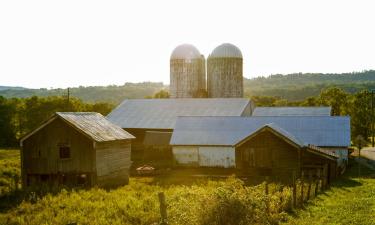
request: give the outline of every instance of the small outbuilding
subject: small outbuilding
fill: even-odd
[[[23,185],[28,186],[44,184],[51,186],[67,185],[68,186],[96,186],[109,187],[127,184],[129,180],[129,170],[131,163],[130,159],[131,147],[131,141],[134,137],[123,129],[113,124],[100,114],[92,112],[58,112],[36,129],[22,138],[20,142],[21,148],[21,168]]]

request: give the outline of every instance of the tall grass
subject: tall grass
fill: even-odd
[[[132,179],[131,184],[111,191],[95,188],[88,190],[75,190],[69,191],[63,190],[56,195],[48,194],[40,198],[34,203],[26,199],[17,207],[9,211],[0,218],[4,223],[11,224],[68,224],[74,222],[80,224],[156,224],[160,221],[158,193],[164,191],[166,198],[169,224],[203,224],[266,224],[276,224],[284,219],[290,203],[291,192],[289,188],[274,185],[269,195],[265,195],[264,185],[249,187],[245,186],[241,180],[232,177],[224,181],[207,181],[189,186],[185,185],[173,185],[165,187],[154,184],[148,184]]]

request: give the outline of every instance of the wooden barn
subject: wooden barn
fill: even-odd
[[[290,182],[294,172],[298,177],[303,170],[307,174],[310,170],[324,175],[328,183],[340,173],[338,165],[339,155],[329,149],[331,147],[347,148],[350,144],[350,121],[348,117],[333,117],[329,116],[315,117],[292,117],[182,117],[178,118],[172,137],[173,154],[177,165],[188,167],[210,167],[233,168],[239,174],[246,176],[270,176],[284,182]]]
[[[20,142],[21,148],[21,168],[23,185],[28,186],[44,184],[51,186],[65,185],[70,186],[96,186],[108,187],[127,184],[129,179],[129,168],[131,164],[130,158],[131,148],[131,141],[134,137],[119,127],[111,123],[98,113],[88,112],[58,112],[36,129],[22,138]]]
[[[106,117],[109,121],[119,126],[137,138],[132,141],[132,154],[131,159],[134,166],[139,166],[145,164],[150,164],[156,166],[165,165],[166,162],[170,162],[169,166],[173,166],[172,148],[169,144],[169,140],[172,133],[178,116],[245,116],[243,117],[251,116],[254,106],[253,102],[248,99],[240,98],[185,98],[181,99],[126,99]]]

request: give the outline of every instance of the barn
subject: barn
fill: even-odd
[[[72,186],[96,186],[108,187],[120,185],[128,183],[129,175],[131,145],[131,141],[134,137],[119,127],[111,123],[98,113],[88,112],[58,112],[48,120],[42,124],[36,129],[22,138],[20,142],[21,148],[21,168],[23,185],[28,186],[44,184],[51,186],[57,186],[61,185]]]
[[[340,156],[336,151],[332,150],[336,148],[345,149],[350,145],[350,121],[348,117],[312,116],[284,117],[280,116],[274,117],[268,116],[264,117],[179,117],[176,124],[170,143],[173,147],[173,154],[177,165],[188,167],[214,167],[235,168],[238,173],[248,176],[255,176],[260,175],[276,177],[282,181],[289,182],[293,171],[298,176],[303,171],[320,169],[322,173],[325,172],[328,182],[341,172],[338,165]]]
[[[155,166],[162,166],[169,162],[171,167],[173,161],[172,148],[169,143],[178,116],[242,116],[246,117],[251,116],[255,106],[251,100],[242,98],[183,98],[179,99],[129,99],[125,100],[106,117],[109,121],[119,126],[137,138],[132,141],[132,154],[131,159],[134,163],[135,167],[145,163],[149,163]]]

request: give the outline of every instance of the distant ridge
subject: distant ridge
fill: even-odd
[[[375,70],[367,70],[369,71],[335,74],[311,73],[299,73],[284,75],[271,75],[267,77],[260,77],[248,79],[244,78],[244,91],[245,97],[258,96],[275,96],[292,101],[299,101],[312,96],[317,96],[321,90],[330,86],[336,86],[343,89],[348,92],[353,93],[365,89],[375,89]],[[169,87],[160,82],[144,82],[140,83],[127,83],[121,85],[78,87],[70,89],[70,94],[87,102],[107,102],[117,104],[126,99],[144,98],[150,96],[163,89],[169,90]],[[15,97],[22,98],[29,97],[34,95],[39,96],[47,96],[66,95],[68,89],[29,89],[21,87],[12,87],[0,86],[0,95],[9,98]]]

